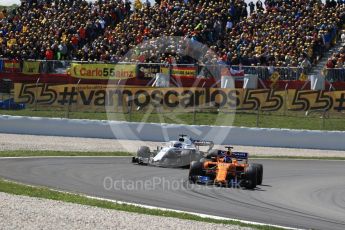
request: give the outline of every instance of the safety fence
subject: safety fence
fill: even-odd
[[[8,60],[0,60],[0,73],[18,73],[27,75],[52,74],[65,74],[77,78],[83,78],[99,80],[100,79],[112,79],[143,78],[147,79],[155,77],[157,73],[163,73],[173,77],[200,77],[220,79],[221,75],[233,75],[254,74],[263,80],[270,80],[273,74],[278,75],[279,79],[282,80],[305,80],[305,76],[306,70],[300,67],[284,67],[262,66],[229,66],[222,64],[177,64],[155,63],[127,63],[121,62],[116,64],[112,63],[96,63],[72,61],[66,61],[28,60],[24,61]]]
[[[345,68],[325,68],[322,73],[329,82],[345,82]]]
[[[24,110],[0,110],[0,114],[32,116],[55,117],[86,119],[111,120],[166,123],[192,124],[201,125],[239,126],[281,128],[345,130],[345,91],[333,91],[287,90],[277,91],[269,89],[250,90],[242,89],[177,88],[127,87],[100,85],[81,85],[74,84],[64,85],[16,83],[13,96],[15,103],[26,105]],[[18,109],[22,106],[13,106]]]

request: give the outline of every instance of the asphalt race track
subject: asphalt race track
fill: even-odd
[[[190,185],[187,181],[188,169],[171,169],[132,165],[129,158],[89,158],[48,158],[0,159],[0,177],[35,185],[42,185],[67,191],[78,192],[94,196],[167,208],[183,210],[259,222],[308,229],[345,229],[345,161],[275,160],[256,160],[264,165],[264,178],[263,185],[254,190],[249,190],[198,185]]]

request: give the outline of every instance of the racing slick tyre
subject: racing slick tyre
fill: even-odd
[[[258,172],[257,167],[251,164],[249,164],[249,165],[245,170],[245,174],[246,182],[244,186],[247,189],[253,189],[257,186]]]
[[[140,146],[137,152],[137,156],[140,157],[145,158],[149,158],[150,156],[150,151],[149,147],[145,146]]]
[[[132,163],[138,163],[138,159],[137,158],[133,156],[132,159]]]
[[[132,162],[135,163],[139,163],[137,164],[142,165],[144,164],[142,160],[142,159],[146,158],[149,159],[151,154],[150,151],[149,147],[145,146],[141,146],[141,148],[140,146],[137,152],[137,158],[133,157]]]
[[[190,183],[196,183],[196,176],[200,176],[204,174],[203,171],[203,163],[202,163],[199,161],[192,161],[190,165],[189,174],[189,179]]]
[[[201,162],[203,164],[204,162],[213,161],[211,160],[212,159],[202,158],[198,161]]]
[[[215,149],[210,150],[208,153],[207,153],[205,158],[208,159],[213,159],[217,157],[218,156],[219,150]]]
[[[257,185],[261,185],[263,180],[263,166],[264,165],[255,163],[253,164],[252,165],[257,168]]]

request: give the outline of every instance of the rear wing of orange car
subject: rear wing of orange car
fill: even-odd
[[[249,153],[245,152],[232,152],[232,153],[235,159],[236,158],[238,160],[245,161],[247,163],[248,161]]]
[[[250,153],[244,152],[232,152],[232,158],[234,158],[239,161],[245,161],[246,163],[248,162],[249,154]],[[228,151],[221,151],[221,153],[220,154],[225,156],[227,152]]]
[[[234,157],[239,160],[248,160],[249,154],[246,152],[233,152]]]

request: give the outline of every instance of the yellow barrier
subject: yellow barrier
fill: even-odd
[[[122,106],[131,103],[135,106],[144,107],[150,105],[161,105],[168,108],[173,108],[209,107],[240,110],[245,111],[261,110],[264,111],[279,111],[285,109],[293,111],[321,110],[328,111],[341,111],[345,110],[345,91],[334,91],[330,92],[326,91],[298,90],[277,91],[270,89],[258,89],[254,90],[236,89],[221,89],[213,88],[209,89],[197,88],[162,88],[140,87],[121,87],[102,85],[62,85],[40,84],[31,84],[15,83],[15,101],[30,104],[46,105],[52,107],[60,107],[68,105],[75,105],[82,110],[98,110],[107,107]]]
[[[134,64],[81,64],[73,63],[72,62],[71,67],[69,72],[72,77],[87,79],[126,79],[135,78],[136,74],[136,65]]]
[[[172,66],[171,69],[171,76],[176,77],[195,77],[196,75],[196,71],[197,71],[196,67],[182,67]],[[161,67],[161,72],[168,75],[170,70],[168,67]]]
[[[26,74],[30,75],[33,74],[39,74],[40,62],[38,61],[24,61],[23,64],[23,73]]]

